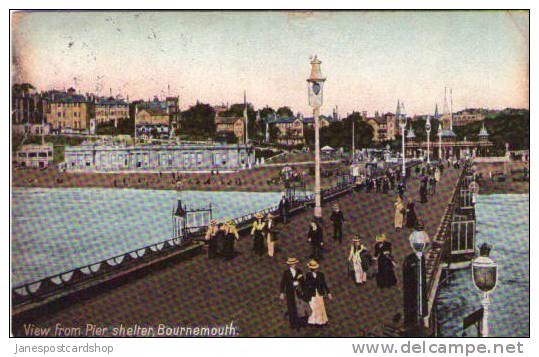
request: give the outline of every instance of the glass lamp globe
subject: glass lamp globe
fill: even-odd
[[[426,121],[425,128],[425,129],[427,133],[430,133],[431,129],[431,127],[430,116],[428,116]]]
[[[401,129],[405,128],[407,123],[407,119],[405,114],[400,114],[398,119],[399,125]]]
[[[472,265],[472,273],[474,284],[478,290],[480,290],[486,293],[492,291],[495,287],[497,283],[497,265],[489,256],[491,248],[485,242],[480,248],[480,256],[473,260]]]
[[[410,244],[412,248],[416,254],[422,254],[426,248],[430,240],[428,235],[424,230],[423,226],[422,225],[418,225],[418,227],[410,234],[409,239]]]

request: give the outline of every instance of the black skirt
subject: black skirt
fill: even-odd
[[[266,253],[264,243],[264,237],[262,231],[256,230],[254,236],[253,246],[253,250],[256,254],[261,255],[265,254]]]

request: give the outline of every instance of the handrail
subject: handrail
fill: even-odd
[[[465,179],[468,174],[466,166],[462,171],[452,193],[452,198],[447,206],[441,221],[435,234],[431,248],[427,251],[426,256],[427,260],[435,259],[433,263],[428,265],[435,267],[427,277],[427,312],[426,321],[431,316],[432,308],[433,308],[437,290],[436,280],[438,282],[441,271],[441,263],[449,248],[448,244],[449,240],[447,238],[450,233],[451,222],[454,216],[455,210],[458,206],[460,195],[460,189],[467,186],[465,184]]]
[[[45,295],[61,289],[67,285],[73,285],[72,277],[78,275],[77,283],[106,274],[112,270],[121,268],[125,262],[145,256],[152,256],[167,252],[175,248],[179,249],[203,237],[205,225],[195,227],[187,227],[184,235],[162,241],[131,250],[125,253],[106,258],[94,263],[84,265],[23,284],[12,288],[12,303],[16,305],[39,296],[43,286],[48,285]],[[256,212],[265,215],[271,212],[276,218],[280,216],[279,205],[273,205],[263,209],[242,215],[231,220],[237,225],[239,231],[246,229],[255,218]],[[340,182],[326,189],[321,190],[322,200],[327,201],[352,189],[352,179],[347,182]],[[291,202],[291,213],[305,208],[314,202],[315,194],[309,194]],[[383,173],[374,177],[384,177]]]

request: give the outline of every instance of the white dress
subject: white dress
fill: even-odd
[[[317,288],[314,296],[310,299],[309,305],[312,311],[312,312],[308,319],[308,325],[324,325],[328,323],[328,319],[325,307],[324,301],[324,297],[320,295]]]
[[[352,265],[354,272],[354,279],[356,283],[361,284],[367,282],[367,273],[363,270],[361,258],[360,253],[364,250],[364,246],[362,246],[358,249],[354,251],[354,247],[352,245],[350,252],[348,260],[352,263]]]

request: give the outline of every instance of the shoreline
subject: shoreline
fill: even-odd
[[[189,190],[196,191],[266,192],[284,192],[284,186],[278,180],[282,167],[264,167],[234,172],[222,173],[212,175],[208,173],[98,173],[61,173],[58,169],[50,167],[44,170],[34,169],[12,169],[11,187],[16,188],[105,188],[128,189],[164,190],[185,191]],[[335,174],[340,168],[341,164],[322,164],[322,171],[328,173],[327,177],[322,176],[322,188],[330,187],[336,180]],[[308,174],[308,168],[303,168],[305,180],[305,187],[307,191],[314,185],[314,177]]]

